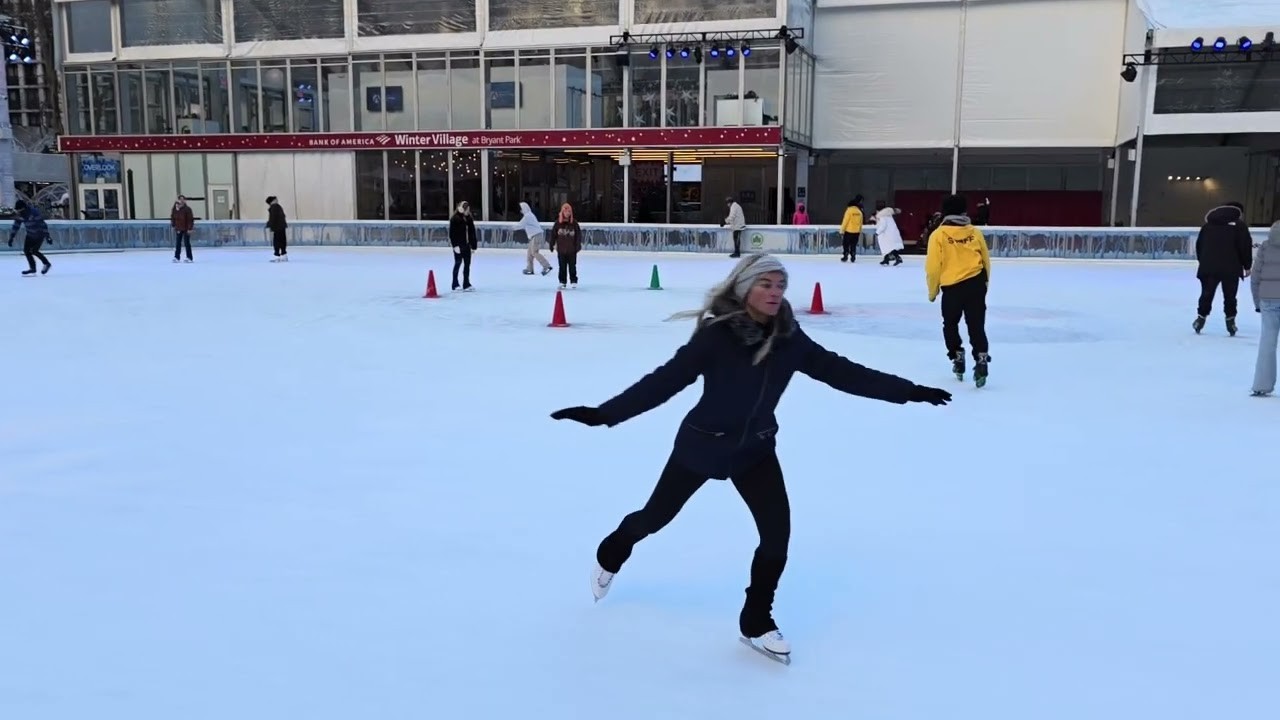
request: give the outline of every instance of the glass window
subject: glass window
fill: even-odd
[[[201,63],[201,89],[204,105],[203,120],[194,132],[209,133],[227,133],[234,132],[234,126],[232,122],[232,105],[230,92],[231,82],[228,67],[225,62]]]
[[[489,0],[489,30],[494,31],[617,25],[619,21],[619,0],[574,0],[567,2],[554,2],[542,3],[525,0]]]
[[[356,186],[356,220],[386,220],[384,185],[384,151],[356,151],[355,156]]]
[[[741,124],[741,105],[739,101],[740,53],[729,56],[721,50],[713,57],[710,51],[705,55],[706,83],[704,94],[706,106],[706,124],[716,126],[732,126]]]
[[[185,65],[180,62],[173,67],[173,106],[174,132],[181,134],[191,134],[197,132],[194,128],[204,117],[200,91],[200,71],[197,64]]]
[[[1270,112],[1280,111],[1280,63],[1272,62],[1242,64],[1161,64],[1156,76],[1153,112],[1158,114],[1179,113]]]
[[[221,2],[206,0],[119,0],[122,46],[127,47],[190,44],[221,44],[223,40],[222,9]]]
[[[358,35],[365,37],[372,36],[472,32],[477,30],[476,0],[357,0]]]
[[[387,220],[418,220],[418,202],[417,179],[419,171],[415,150],[392,150],[387,152],[387,175],[386,179],[388,200]]]
[[[451,150],[451,167],[453,183],[453,196],[451,205],[455,207],[464,200],[470,204],[473,217],[477,219],[484,217],[486,199],[483,194],[481,175],[481,159],[479,150]]]
[[[688,127],[700,125],[700,108],[701,64],[697,61],[692,48],[681,47],[675,49],[674,56],[666,59],[665,99],[666,109],[666,127]]]
[[[479,58],[472,55],[464,56],[450,55],[448,76],[451,120],[451,129],[467,130],[484,128],[483,118],[482,79]],[[478,210],[472,213],[480,218]],[[479,207],[473,202],[473,207]]]
[[[151,65],[144,68],[145,131],[149,134],[172,134],[174,130],[173,112],[175,108],[172,99],[172,81],[170,68],[166,65]]]
[[[323,108],[324,130],[330,132],[345,132],[352,130],[351,81],[348,66],[345,59],[334,61],[323,59],[321,66],[321,93]]]
[[[519,80],[517,98],[519,108],[518,117],[518,126],[527,129],[543,129],[552,127],[551,113],[554,95],[551,80],[551,58],[548,50],[521,50],[518,55],[519,67]]]
[[[231,85],[232,93],[231,100],[233,132],[244,133],[261,133],[261,114],[258,70],[257,61],[232,61],[231,66]]]
[[[320,130],[320,120],[318,112],[319,91],[318,84],[318,71],[317,60],[309,59],[291,60],[289,69],[290,75],[290,88],[292,95],[292,132],[316,132]]]
[[[76,135],[84,135],[93,134],[93,125],[91,115],[91,106],[89,76],[87,72],[78,71],[73,73],[69,71],[65,74],[64,89],[66,96],[69,134]]]
[[[588,87],[586,50],[555,50],[553,74],[554,82],[554,120],[556,128],[587,128]]]
[[[661,49],[655,50],[632,52],[630,59],[630,92],[629,127],[659,127],[662,123],[661,104],[662,100],[661,87]],[[656,59],[650,56],[657,54]]]
[[[513,129],[517,127],[517,100],[515,62],[513,53],[487,53],[484,58],[485,66],[485,97],[486,123],[484,127],[492,129]]]
[[[616,52],[611,48],[597,48],[592,50],[590,61],[590,84],[588,89],[590,94],[590,127],[597,128],[623,127],[625,93],[623,68],[618,65]]]
[[[383,107],[383,83],[382,64],[380,59],[356,58],[352,63],[354,83],[353,100],[355,104],[355,120],[354,131],[373,131],[385,129]]]
[[[291,92],[289,91],[286,61],[282,59],[262,60],[259,78],[261,98],[261,131],[267,133],[281,133],[290,132],[288,116]]]
[[[449,151],[420,151],[418,160],[420,191],[420,200],[419,204],[421,220],[447,220],[452,216],[453,210],[450,206],[448,182],[449,174]]]
[[[68,53],[87,53],[114,52],[111,24],[111,0],[83,0],[64,5],[67,29]]]
[[[384,78],[382,92],[382,98],[385,111],[385,129],[395,131],[410,131],[416,129],[416,86],[413,55],[409,54],[389,54],[384,56]]]
[[[779,69],[781,60],[781,51],[777,48],[753,48],[750,53],[743,55],[744,79],[743,125],[779,125],[781,94]]]
[[[420,55],[416,61],[417,117],[417,129],[449,129],[450,103],[449,78],[446,65],[447,61],[443,55]]]
[[[116,78],[113,68],[91,68],[91,94],[95,127],[94,134],[117,134],[119,130],[118,109],[118,98]]]
[[[236,42],[291,40],[318,38],[342,38],[345,34],[344,11],[344,0],[307,0],[305,11],[301,11],[297,0],[233,0],[234,37]]]
[[[725,2],[707,2],[703,0],[634,0],[634,12],[635,22],[641,24],[659,24],[772,18],[777,15],[777,0],[729,0]]]
[[[121,65],[116,67],[121,99],[120,117],[121,123],[120,134],[145,134],[144,120],[143,79],[140,67],[129,65]]]

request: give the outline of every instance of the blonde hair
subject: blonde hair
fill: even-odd
[[[710,289],[701,308],[677,312],[669,316],[666,321],[681,319],[696,319],[694,334],[708,326],[738,317],[746,317],[747,313],[744,302],[747,293],[759,277],[770,272],[780,272],[786,275],[786,270],[779,261],[765,253],[753,253],[742,258],[734,267],[726,278]],[[780,328],[775,328],[774,332],[769,334],[762,346],[753,359],[753,364],[759,364],[769,353]]]

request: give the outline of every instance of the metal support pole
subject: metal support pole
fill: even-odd
[[[1129,226],[1137,227],[1143,160],[1145,128],[1147,115],[1151,108],[1150,93],[1150,86],[1151,78],[1155,71],[1154,66],[1149,65],[1141,67],[1142,74],[1140,111],[1137,130],[1134,173],[1132,187],[1132,195],[1130,201]]]
[[[777,161],[777,181],[776,196],[775,200],[776,204],[774,224],[779,225],[784,224],[783,213],[784,215],[784,203],[785,195],[784,191],[785,175],[785,151],[779,146]]]

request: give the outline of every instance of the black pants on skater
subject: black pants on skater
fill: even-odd
[[[576,254],[563,254],[557,256],[559,269],[558,270],[559,284],[564,285],[568,283],[577,284],[578,278],[576,264]]]
[[[193,260],[190,236],[190,232],[176,231],[175,256],[175,260],[180,259],[182,251],[185,248],[187,260]]]
[[[29,270],[33,273],[36,269],[36,259],[38,258],[45,267],[52,265],[49,261],[40,251],[45,239],[43,236],[33,238],[29,236],[24,239],[23,248],[23,252],[29,266]]]
[[[843,250],[842,261],[846,258],[852,262],[856,261],[857,246],[860,239],[860,233],[847,232],[842,235],[843,243]]]
[[[775,593],[786,563],[790,533],[790,508],[782,470],[775,454],[771,453],[754,467],[732,476],[732,482],[753,517],[760,538],[751,564],[750,579],[739,621],[741,634],[752,639],[778,628],[772,617],[772,607]],[[649,499],[642,508],[625,516],[618,527],[600,543],[596,560],[604,570],[616,573],[629,558],[635,545],[644,538],[659,531],[672,521],[685,504],[707,480],[668,460]]]
[[[459,251],[454,253],[454,262],[452,272],[452,289],[459,289],[459,270],[462,270],[463,287],[467,288],[471,287],[470,276],[472,253],[469,247],[463,246]]]
[[[287,237],[286,230],[272,230],[272,242],[274,255],[277,257],[287,255]]]
[[[1225,318],[1236,318],[1238,306],[1237,297],[1240,281],[1240,277],[1226,276],[1224,277],[1200,277],[1201,291],[1198,303],[1197,314],[1201,317],[1206,317],[1211,313],[1213,301],[1218,287],[1221,284],[1223,299],[1223,307]]]
[[[967,328],[972,352],[975,358],[980,354],[989,353],[988,341],[985,329],[987,284],[987,276],[984,270],[976,276],[942,288],[941,310],[943,319],[943,334],[948,356],[953,359],[957,352],[963,352],[963,343],[959,330],[959,323],[963,319]]]
[[[733,252],[730,257],[739,257],[741,254],[741,238],[743,231],[741,230],[733,230],[732,234]]]

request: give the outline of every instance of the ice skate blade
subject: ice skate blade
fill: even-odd
[[[740,637],[740,642],[760,654],[783,665],[788,666],[791,664],[791,659],[790,654],[783,655],[771,652],[766,649],[759,647],[754,644],[747,637]]]
[[[979,377],[975,379],[975,384],[977,388],[982,388],[986,385],[987,379],[986,377]]]

